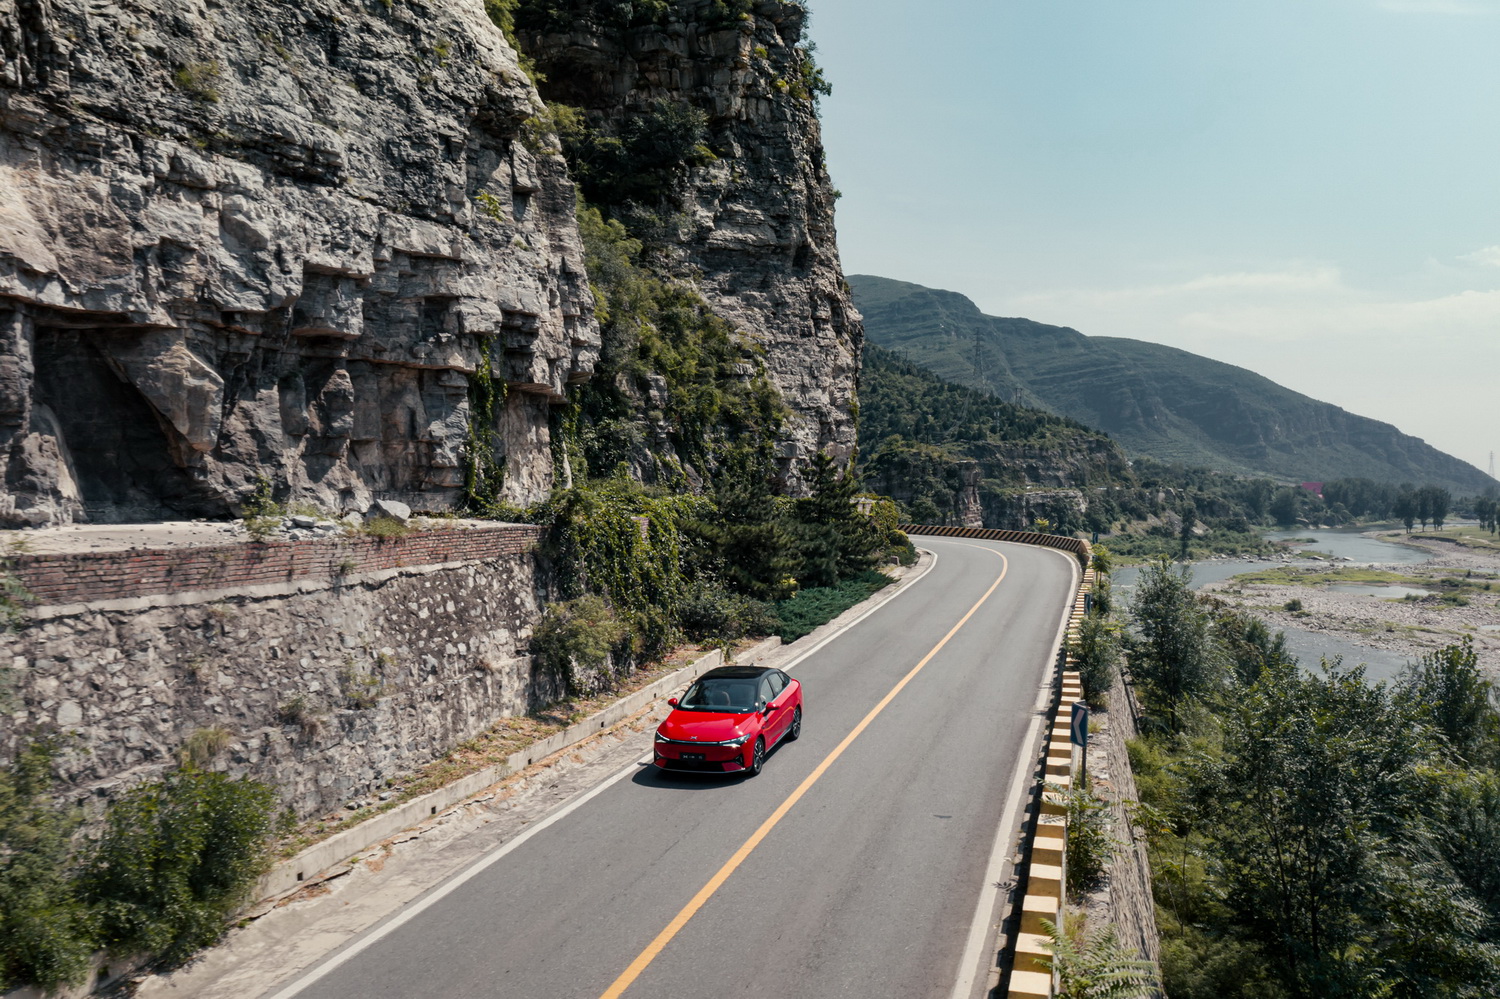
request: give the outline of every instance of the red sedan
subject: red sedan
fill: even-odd
[[[750,666],[724,666],[706,672],[678,699],[670,699],[673,710],[658,728],[655,738],[655,765],[666,770],[709,772],[745,772],[752,776],[760,774],[767,752],[783,739],[794,740],[800,735],[802,720],[802,689],[799,681],[776,669]]]

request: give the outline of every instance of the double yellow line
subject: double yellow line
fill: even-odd
[[[602,994],[601,999],[618,999],[636,980],[792,808],[869,725],[972,617],[994,592],[1008,573],[1008,560],[1000,552],[981,546],[971,546],[995,555],[1002,560],[1002,571],[983,595],[930,651],[876,704],[852,730],[751,835],[614,982]]]

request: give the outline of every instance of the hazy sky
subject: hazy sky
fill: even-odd
[[[1500,0],[812,0],[811,34],[835,91],[822,109],[845,268],[959,291],[988,312],[1168,344],[1255,370],[1293,389],[1393,424],[1483,469],[1500,445],[1500,24]]]

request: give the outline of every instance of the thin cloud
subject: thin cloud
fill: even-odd
[[[1292,291],[1327,290],[1340,287],[1341,279],[1339,269],[1327,265],[1277,271],[1225,273],[1205,275],[1173,287],[1168,290],[1184,292],[1241,290],[1266,291]]]
[[[1457,259],[1464,262],[1490,266],[1500,267],[1500,245],[1492,245],[1461,256]]]
[[[1167,300],[1210,293],[1220,297],[1243,298],[1258,298],[1269,295],[1337,294],[1346,291],[1339,269],[1327,264],[1292,265],[1279,270],[1209,273],[1182,282],[1111,289],[1060,289],[1018,296],[1012,300],[1012,308],[1031,309],[1086,303],[1102,306],[1118,306],[1125,303]]]
[[[1381,0],[1377,5],[1381,9],[1389,12],[1405,14],[1425,14],[1471,16],[1490,14],[1495,8],[1484,3],[1461,0]]]

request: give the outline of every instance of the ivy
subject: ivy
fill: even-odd
[[[687,588],[685,523],[707,511],[704,497],[688,495],[654,496],[629,479],[620,478],[562,492],[552,500],[551,555],[564,596],[575,598],[591,593],[601,595],[621,613],[633,635],[630,655],[638,662],[657,659],[679,636],[676,619],[679,602]]]
[[[487,354],[469,377],[468,401],[469,411],[464,458],[464,509],[475,514],[495,513],[502,505],[501,497],[504,483],[505,461],[503,446],[498,433],[498,422],[507,397],[507,385],[493,375]]]
[[[35,597],[14,572],[11,564],[7,561],[0,561],[0,631],[19,630],[26,622],[25,607],[35,601]]]

